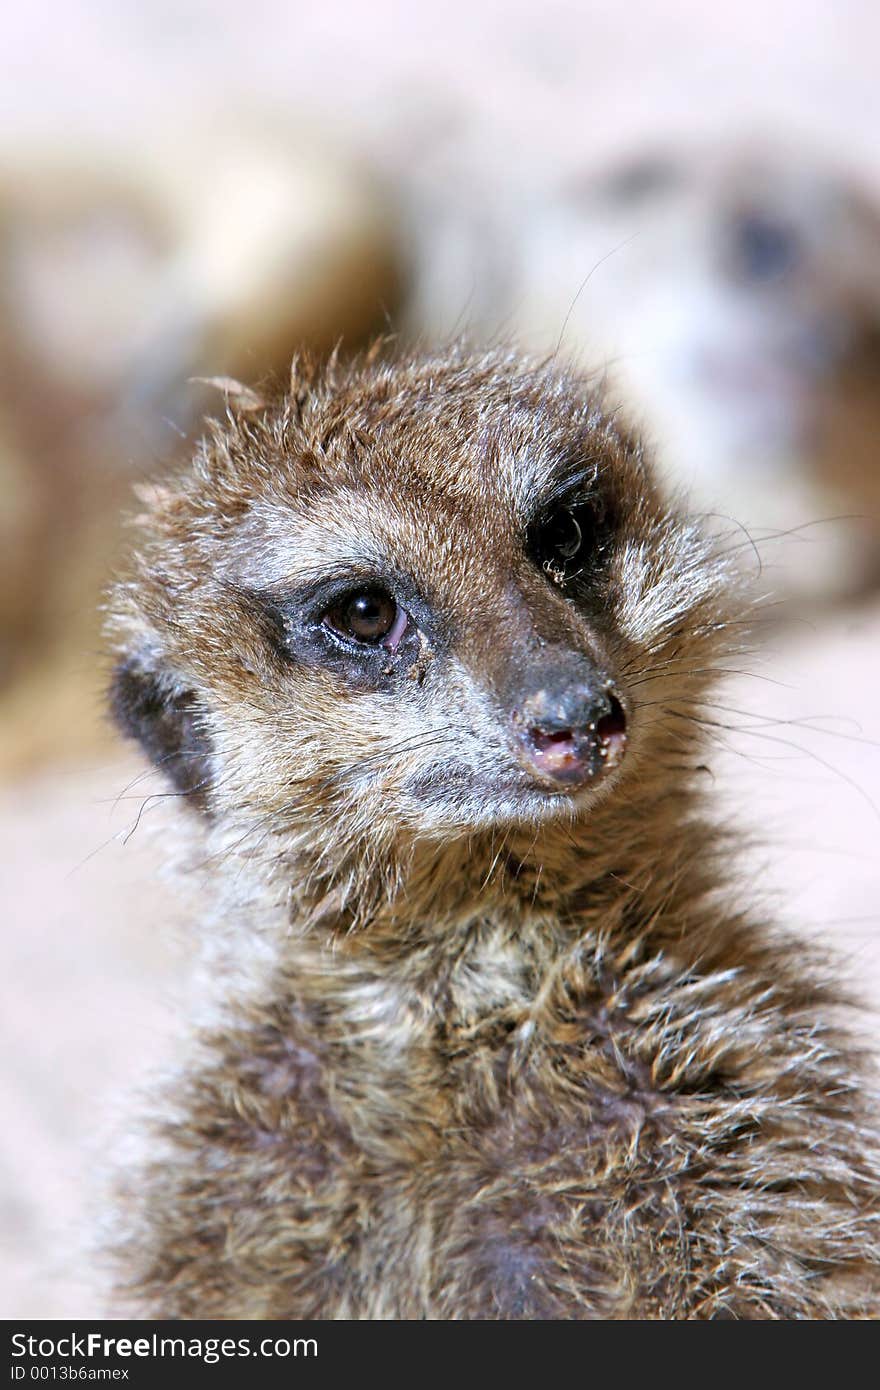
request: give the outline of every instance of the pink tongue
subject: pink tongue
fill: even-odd
[[[564,730],[552,733],[545,733],[536,729],[530,734],[537,754],[535,761],[540,767],[553,771],[564,768],[576,760],[572,730]]]
[[[543,749],[549,748],[563,743],[567,744],[573,742],[573,733],[571,729],[547,733],[537,729],[533,729],[530,734],[536,747]]]

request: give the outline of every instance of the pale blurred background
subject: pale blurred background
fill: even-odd
[[[0,1152],[0,1315],[53,1318],[101,1312],[88,1245],[101,1169],[153,1069],[173,1055],[174,1022],[186,1012],[187,902],[158,872],[175,819],[147,796],[157,787],[104,721],[99,600],[125,535],[119,519],[133,488],[190,445],[213,394],[190,378],[236,376],[248,383],[280,371],[299,347],[350,349],[388,326],[405,336],[504,335],[599,366],[626,412],[646,424],[667,482],[724,531],[744,522],[764,565],[755,587],[769,599],[763,644],[719,699],[714,789],[760,844],[743,867],[744,892],[838,955],[841,970],[872,1006],[880,1003],[880,591],[880,138],[880,12],[874,3],[745,3],[725,11],[695,1],[551,4],[448,0],[442,7],[373,3],[87,1],[13,8],[5,16],[0,68],[0,824],[5,969],[0,980],[0,1089],[6,1108]],[[873,1047],[879,1028],[868,1013],[862,1035]]]

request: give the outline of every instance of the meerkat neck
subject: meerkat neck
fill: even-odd
[[[539,1024],[544,1001],[573,972],[595,978],[597,990],[648,959],[689,957],[716,953],[706,936],[706,900],[719,889],[712,829],[698,820],[690,797],[670,793],[663,808],[655,800],[653,821],[628,813],[629,834],[610,824],[611,807],[567,826],[562,836],[559,826],[470,839],[439,851],[423,844],[412,847],[406,871],[400,870],[399,892],[388,898],[375,891],[372,917],[359,919],[346,906],[344,884],[338,883],[308,905],[293,900],[286,934],[278,941],[267,994],[286,1010],[293,1000],[316,1033],[328,1037],[342,1062],[352,1048],[381,1071],[397,1067],[409,1049],[498,1023],[527,1039]],[[730,914],[713,917],[719,926]],[[365,901],[362,884],[356,901]]]
[[[409,956],[459,953],[489,923],[518,934],[551,932],[562,950],[592,923],[598,927],[622,920],[630,903],[637,903],[639,920],[661,922],[671,906],[700,892],[701,863],[710,863],[717,882],[719,834],[699,816],[699,800],[689,786],[670,784],[652,795],[624,799],[621,793],[575,820],[476,833],[456,839],[373,842],[368,854],[360,843],[332,860],[279,855],[254,865],[255,901],[266,904],[264,872],[271,872],[282,952],[295,941],[330,947],[338,958],[373,959],[387,970],[397,962],[406,971]],[[246,889],[239,901],[242,917],[249,915]],[[246,874],[235,880],[240,887],[249,880]]]

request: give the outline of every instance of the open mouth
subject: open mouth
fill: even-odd
[[[530,769],[558,784],[572,786],[589,782],[619,765],[625,750],[627,738],[626,716],[619,699],[609,694],[609,711],[587,726],[547,730],[535,725],[527,730],[527,750]]]

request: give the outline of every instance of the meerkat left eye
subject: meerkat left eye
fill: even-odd
[[[559,506],[530,529],[529,548],[542,566],[563,570],[588,550],[597,522],[597,511],[590,503],[583,503],[573,506]]]
[[[382,589],[371,588],[350,593],[328,610],[322,620],[325,625],[338,634],[364,645],[382,646],[391,651],[396,649],[409,624],[409,617],[392,596]]]
[[[550,519],[543,531],[542,539],[545,546],[553,555],[564,562],[575,558],[583,545],[583,534],[576,515],[569,508],[560,508]]]

